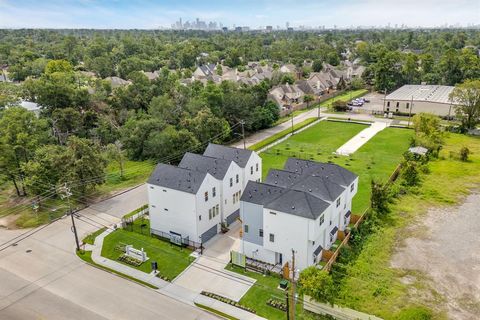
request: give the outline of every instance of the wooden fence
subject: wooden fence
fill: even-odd
[[[328,261],[323,269],[329,272],[333,264],[336,260],[340,252],[341,248],[345,245],[347,245],[349,240],[351,236],[351,232],[349,232],[344,238],[333,254],[332,255],[330,250],[326,252]],[[356,215],[352,215],[351,219],[354,224],[354,228],[358,228],[363,221],[366,217],[370,207],[365,209],[363,213],[360,216]],[[402,167],[399,163],[390,176],[385,186],[387,186],[394,182],[398,177],[400,173]]]

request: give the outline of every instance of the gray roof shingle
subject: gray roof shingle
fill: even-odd
[[[220,159],[224,159],[233,161],[237,163],[241,168],[245,168],[246,165],[253,151],[246,149],[242,149],[231,147],[210,143],[209,143],[203,155]]]
[[[176,167],[171,165],[161,164],[158,164],[146,183],[181,191],[189,193],[195,194],[197,193],[207,174],[206,172],[202,172]]]
[[[266,183],[285,187],[307,192],[323,200],[331,202],[336,200],[341,195],[345,188],[329,179],[323,177],[311,175],[302,175],[289,171],[272,169],[269,172],[265,180]]]
[[[328,163],[321,163],[313,161],[294,158],[289,158],[285,164],[284,170],[293,172],[301,175],[305,175],[318,176],[326,178],[342,186],[349,186],[358,176],[352,172],[336,164]]]
[[[225,176],[232,161],[230,160],[215,158],[197,154],[186,152],[178,166],[182,168],[203,172],[208,172],[217,179],[222,180]]]

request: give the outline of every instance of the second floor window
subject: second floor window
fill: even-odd
[[[236,178],[236,182],[238,185],[239,181],[239,176],[237,173]]]
[[[259,229],[259,237],[263,237],[263,229]]]
[[[206,203],[208,200],[208,192],[209,191],[205,192],[204,196],[205,200]]]
[[[269,240],[270,242],[274,242],[274,234],[270,233],[269,236]]]
[[[250,169],[252,170],[250,170],[252,175],[253,173],[253,167],[252,165]]]
[[[342,199],[338,198],[336,203],[336,207],[339,207],[341,202],[341,200]]]
[[[259,165],[260,164],[256,163],[256,170],[258,173],[259,169]]]
[[[248,225],[244,225],[244,229],[245,233],[248,233]]]
[[[230,178],[230,187],[234,186],[233,185],[233,178]]]
[[[212,197],[215,197],[216,195],[216,189],[214,186],[212,189]]]
[[[351,186],[351,192],[355,191],[354,190],[355,185],[353,183]]]
[[[320,218],[319,225],[321,226],[324,222],[324,215],[321,215]]]

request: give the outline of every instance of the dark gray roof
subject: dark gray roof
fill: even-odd
[[[269,172],[265,180],[266,183],[285,187],[306,192],[318,197],[323,200],[333,202],[341,195],[345,188],[329,179],[323,177],[306,174],[302,175],[289,171],[272,169]]]
[[[276,198],[272,201],[264,205],[264,207],[270,209],[288,213],[302,217],[315,220],[328,208],[330,204],[308,193],[302,191],[287,189],[281,196]]]
[[[308,160],[304,160],[295,158],[289,158],[285,164],[284,170],[293,172],[302,175],[320,176],[321,177],[326,178],[333,182],[343,186],[349,186],[358,176],[352,172],[336,164],[328,163],[322,163]]]
[[[241,197],[241,201],[244,201],[256,204],[263,205],[273,200],[278,197],[282,195],[288,190],[282,187],[252,181],[248,181],[247,185],[244,190]]]
[[[246,149],[242,149],[236,148],[215,144],[209,143],[204,153],[205,156],[213,157],[215,158],[231,160],[237,163],[240,167],[245,168],[246,165],[253,151]]]
[[[251,181],[249,181],[242,195],[241,200],[242,201],[253,203],[264,206],[264,208],[287,213],[310,219],[317,219],[328,207],[330,204],[306,192],[295,190],[273,185]]]
[[[221,159],[196,154],[187,152],[183,157],[179,165],[179,167],[202,172],[207,172],[219,180],[223,180],[227,172],[229,167],[232,162],[231,160]]]
[[[203,172],[186,169],[173,166],[165,164],[158,164],[146,183],[181,191],[196,194],[201,185],[206,177],[207,173]]]

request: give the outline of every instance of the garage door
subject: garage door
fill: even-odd
[[[214,226],[202,234],[201,237],[202,243],[205,243],[217,234],[217,225],[214,225]]]
[[[227,216],[226,220],[228,225],[232,224],[239,216],[239,210],[236,210],[235,212],[228,216]]]

